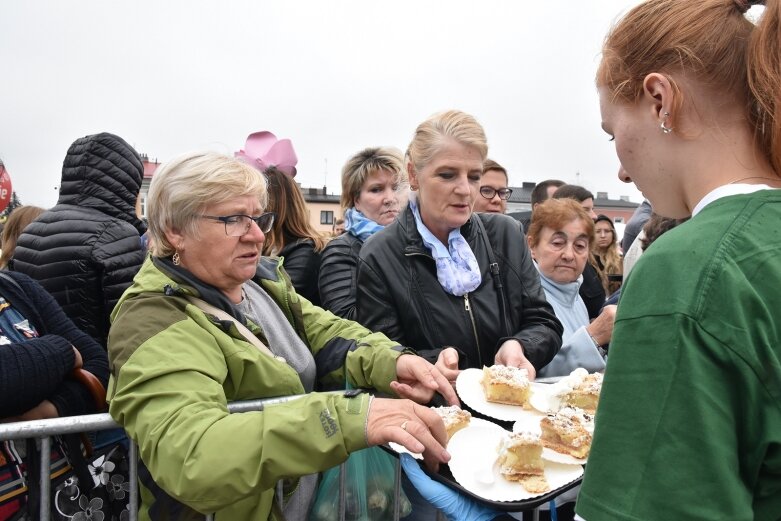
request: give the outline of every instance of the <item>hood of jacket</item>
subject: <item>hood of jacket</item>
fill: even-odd
[[[70,147],[64,160],[58,204],[67,204],[82,207],[93,208],[105,214],[132,224],[142,235],[145,231],[145,226],[137,216],[135,207],[143,179],[143,165],[137,152],[124,140],[118,136],[108,133],[102,133],[79,138]]]

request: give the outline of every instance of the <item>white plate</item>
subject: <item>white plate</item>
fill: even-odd
[[[468,491],[491,501],[519,501],[533,498],[547,493],[530,493],[520,483],[508,481],[500,475],[498,467],[494,463],[497,458],[496,448],[507,431],[496,429],[470,426],[456,433],[450,441],[448,449],[452,457],[449,466],[455,480]],[[579,465],[568,465],[545,460],[545,476],[552,491],[576,480],[583,474],[583,467]],[[493,473],[493,483],[487,484],[477,478],[487,472]]]
[[[545,414],[557,412],[562,404],[559,397],[556,393],[557,389],[556,384],[537,384],[532,395],[529,400],[529,404],[536,410]]]
[[[463,429],[473,426],[477,426],[483,428],[493,428],[505,431],[501,427],[487,420],[479,418],[472,417],[468,426]],[[394,442],[389,442],[388,445],[391,449],[398,453],[406,453],[410,454],[415,458],[420,460],[424,459],[421,453],[414,453],[410,451],[403,446]]]
[[[481,382],[483,374],[482,369],[470,368],[460,372],[456,382],[456,390],[461,400],[474,410],[490,417],[505,421],[515,421],[522,417],[530,415],[535,416],[540,416],[539,412],[526,409],[518,405],[511,405],[487,402]],[[537,393],[546,391],[547,385],[531,382],[533,398]]]
[[[560,453],[544,446],[542,454],[542,458],[549,461],[565,464],[574,464],[581,465],[585,464],[587,460],[574,457],[568,454]],[[528,417],[520,419],[513,424],[513,432],[521,432],[526,431],[541,434],[540,422],[542,416],[535,418]]]

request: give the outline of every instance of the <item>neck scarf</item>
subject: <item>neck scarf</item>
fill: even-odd
[[[352,234],[354,236],[363,242],[375,233],[385,228],[383,226],[378,224],[364,215],[359,211],[354,208],[350,208],[346,210],[344,217],[345,221],[345,232]]]
[[[410,195],[409,204],[414,216],[417,229],[425,245],[430,251],[436,262],[438,281],[446,292],[455,296],[461,296],[478,288],[482,282],[481,271],[474,254],[466,240],[461,234],[459,227],[449,232],[447,248],[440,240],[435,237],[422,221],[418,207],[416,195],[413,191]]]

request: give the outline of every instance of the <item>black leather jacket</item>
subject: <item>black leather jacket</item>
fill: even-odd
[[[356,320],[356,303],[357,271],[359,254],[363,244],[361,240],[349,233],[344,233],[330,241],[323,251],[321,261],[319,280],[319,289],[322,307],[345,319]]]
[[[417,230],[412,212],[408,207],[392,224],[366,241],[360,253],[357,290],[358,321],[369,329],[382,332],[400,343],[411,347],[430,360],[434,360],[443,347],[454,346],[462,353],[462,368],[493,364],[496,352],[504,341],[515,337],[523,346],[525,355],[537,370],[543,367],[556,355],[561,345],[562,327],[546,300],[523,233],[518,222],[507,216],[495,214],[473,214],[461,230],[475,255],[482,272],[482,283],[476,290],[462,297],[456,297],[445,292],[438,281],[435,263]],[[503,289],[506,321],[503,317],[501,294],[489,267],[491,263],[486,236],[490,242]],[[485,235],[480,232],[476,219],[484,223]]]

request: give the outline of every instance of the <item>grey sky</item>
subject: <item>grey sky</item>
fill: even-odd
[[[484,1],[343,0],[246,1],[160,0],[113,1],[34,0],[6,2],[0,8],[0,68],[2,75],[0,155],[24,204],[55,205],[62,161],[70,143],[81,136],[107,130],[120,135],[142,152],[162,162],[185,151],[207,148],[230,153],[241,148],[248,133],[265,129],[292,140],[299,158],[297,180],[308,186],[328,186],[329,192],[339,192],[340,167],[351,154],[366,146],[393,145],[404,151],[417,125],[432,113],[455,107],[473,114],[484,125],[489,141],[489,156],[509,169],[511,184],[555,178],[640,202],[640,192],[616,179],[618,164],[612,144],[600,129],[598,100],[593,81],[603,37],[612,23],[638,0]]]

